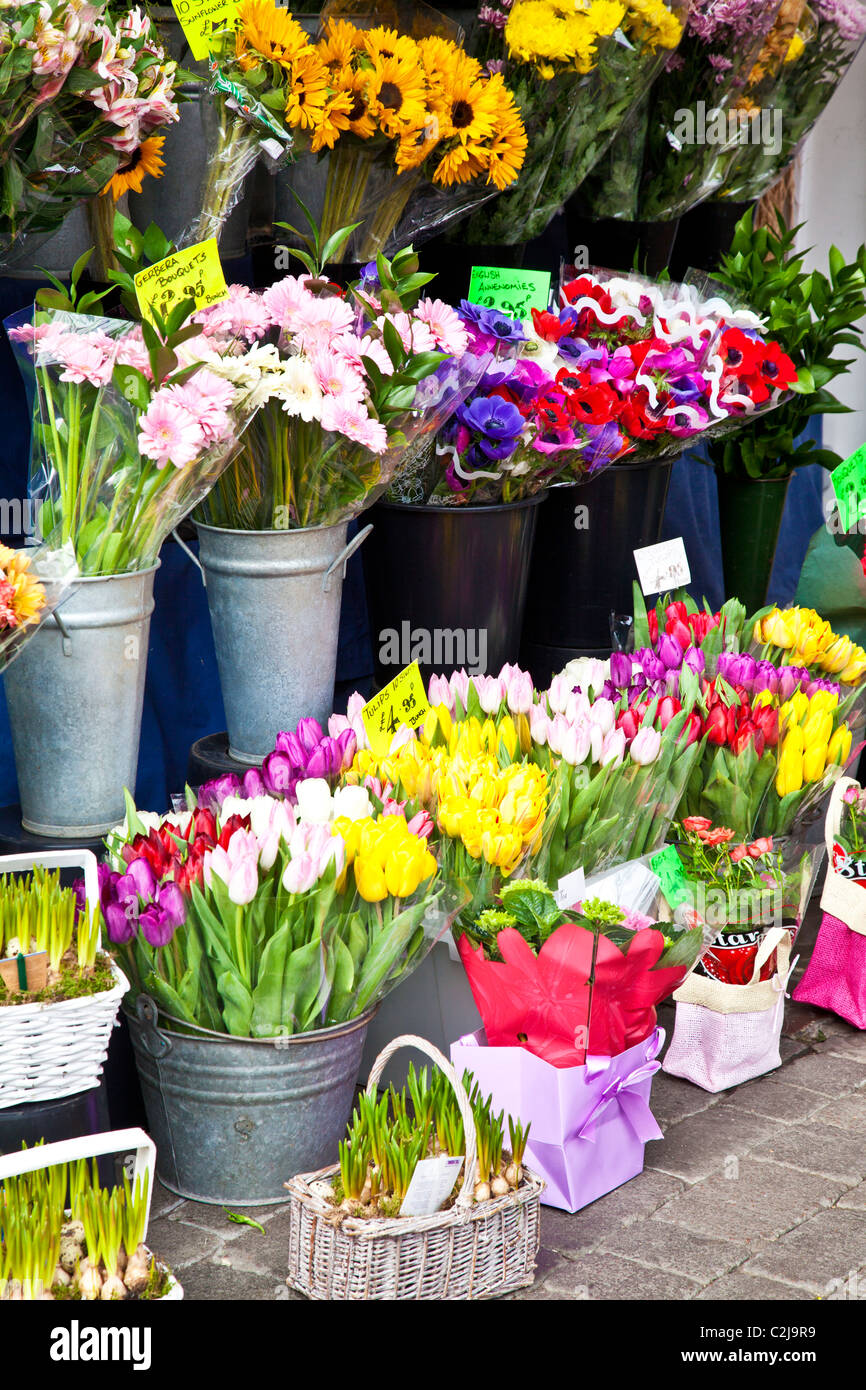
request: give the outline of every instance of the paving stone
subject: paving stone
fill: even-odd
[[[224,1248],[224,1257],[234,1269],[273,1274],[277,1278],[285,1278],[288,1262],[289,1228],[290,1217],[288,1211],[284,1210],[267,1223],[265,1235],[248,1227],[239,1238],[232,1241]]]
[[[155,1220],[159,1216],[167,1214],[171,1211],[176,1209],[183,1204],[184,1199],[171,1192],[158,1181],[154,1184],[151,1203],[151,1220]]]
[[[816,1123],[824,1123],[860,1134],[866,1134],[866,1094],[855,1093],[850,1095],[828,1102],[815,1112],[813,1119]]]
[[[824,1055],[829,1054],[866,1063],[866,1032],[862,1032],[847,1025],[841,1025],[840,1031],[829,1035],[826,1041],[815,1046],[815,1050],[818,1055]]]
[[[657,1300],[682,1301],[694,1298],[701,1287],[699,1282],[661,1269],[649,1270],[630,1261],[599,1251],[588,1259],[576,1261],[563,1260],[538,1284],[531,1289],[517,1292],[513,1297],[537,1300]]]
[[[818,1009],[810,1004],[790,999],[786,1003],[783,1027],[782,1031],[786,1036],[795,1038],[811,1031],[820,1026],[823,1018],[827,1017],[827,1011]],[[791,987],[799,981],[795,979]]]
[[[798,1039],[790,1038],[783,1035],[780,1039],[780,1054],[783,1066],[789,1061],[795,1057],[803,1055],[809,1050],[808,1044]]]
[[[542,1206],[541,1237],[544,1244],[554,1250],[573,1256],[588,1252],[598,1246],[606,1235],[650,1215],[674,1193],[682,1190],[682,1182],[663,1174],[646,1171],[574,1214]]]
[[[850,1189],[841,1196],[836,1203],[837,1207],[866,1211],[866,1181]]]
[[[182,1281],[185,1299],[198,1300],[277,1301],[302,1300],[302,1295],[288,1288],[283,1281],[277,1281],[270,1277],[243,1272],[209,1261],[202,1261],[187,1268],[184,1272]]]
[[[777,1237],[822,1208],[830,1206],[845,1189],[844,1182],[811,1174],[797,1173],[777,1163],[744,1159],[737,1162],[735,1176],[716,1175],[670,1199],[655,1213],[657,1220],[677,1224],[703,1234],[750,1244]]]
[[[835,1208],[817,1214],[759,1252],[745,1267],[746,1271],[770,1275],[823,1296],[839,1288],[839,1281],[846,1281],[850,1272],[862,1269],[866,1247],[866,1213]]]
[[[154,1254],[175,1270],[180,1270],[209,1256],[221,1248],[221,1241],[215,1234],[199,1227],[177,1222],[165,1216],[150,1221],[146,1243]]]
[[[251,1228],[242,1223],[230,1221],[224,1206],[182,1199],[179,1206],[171,1211],[170,1216],[172,1220],[178,1220],[210,1230],[228,1241],[233,1241],[243,1234],[249,1232]],[[266,1225],[268,1221],[288,1209],[288,1204],[272,1205],[229,1209]]]
[[[851,1186],[866,1177],[866,1145],[857,1134],[823,1124],[805,1123],[781,1129],[769,1140],[755,1149],[755,1156],[769,1158],[805,1171],[842,1179]]]
[[[837,1097],[855,1090],[866,1084],[866,1057],[862,1063],[837,1055],[829,1065],[825,1055],[813,1052],[791,1062],[784,1070],[783,1080],[787,1084],[800,1087],[832,1097]]]
[[[778,1122],[734,1110],[731,1106],[715,1106],[673,1126],[665,1135],[664,1140],[647,1144],[645,1167],[693,1182],[699,1181],[723,1166],[727,1158],[741,1157],[780,1129]]]
[[[711,1238],[654,1217],[626,1228],[605,1239],[604,1252],[628,1257],[637,1262],[690,1278],[703,1284],[741,1264],[751,1253],[743,1241]]]
[[[718,1097],[705,1092],[681,1078],[670,1076],[663,1072],[658,1072],[653,1078],[650,1104],[653,1114],[662,1128],[666,1129],[673,1124],[707,1109],[717,1101]]]
[[[747,1111],[755,1115],[787,1121],[794,1121],[810,1117],[826,1103],[822,1094],[767,1077],[753,1081],[738,1087],[722,1100],[721,1107],[723,1111],[730,1107],[737,1111]],[[772,1077],[778,1077],[781,1073],[775,1072]]]
[[[701,1291],[696,1297],[698,1301],[720,1300],[749,1302],[782,1300],[789,1301],[813,1301],[815,1295],[804,1289],[782,1282],[738,1270],[714,1281]]]

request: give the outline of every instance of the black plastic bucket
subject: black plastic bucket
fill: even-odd
[[[440,507],[427,505],[378,503],[368,515],[374,526],[363,553],[370,630],[377,685],[388,683],[406,665],[417,659],[426,685],[430,674],[464,667],[472,673],[497,672],[505,662],[517,662],[537,517],[544,514],[545,493],[521,502],[501,505]]]
[[[541,669],[556,659],[553,649],[562,654],[561,666],[574,656],[611,650],[611,615],[632,613],[633,580],[637,577],[632,551],[659,541],[673,459],[645,464],[613,464],[587,483],[553,487],[540,515],[526,601],[521,658],[537,680],[546,681]]]

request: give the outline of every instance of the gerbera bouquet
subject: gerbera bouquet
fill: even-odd
[[[54,546],[72,545],[82,575],[125,573],[154,566],[165,537],[205,494],[239,447],[240,435],[256,406],[249,391],[224,379],[211,370],[219,348],[211,339],[207,363],[198,358],[194,349],[201,327],[185,323],[193,302],[183,301],[158,328],[151,324],[99,317],[90,312],[100,295],[78,296],[78,280],[87,260],[86,255],[77,262],[68,294],[58,280],[53,290],[38,292],[36,308],[6,321],[7,333],[16,348],[25,379],[35,378],[35,401],[29,494],[38,504],[38,529]],[[143,237],[121,218],[126,264],[137,267],[143,250]],[[147,234],[157,260],[170,249],[155,227]]]
[[[736,151],[728,166],[724,183],[717,196],[742,201],[751,201],[761,197],[793,159],[803,140],[825,108],[856,57],[866,36],[866,8],[857,0],[818,0],[814,7],[803,6],[797,27],[759,105],[767,105],[780,114],[780,139],[778,145],[761,143],[746,145]]]
[[[284,529],[334,524],[354,516],[374,501],[409,458],[408,446],[436,429],[470,390],[489,360],[466,353],[468,338],[459,315],[443,302],[419,297],[419,288],[432,277],[417,275],[417,260],[410,246],[389,262],[380,255],[378,269],[344,295],[319,277],[287,277],[259,295],[236,286],[226,301],[198,314],[206,343],[233,330],[242,350],[237,354],[218,353],[211,370],[249,393],[258,410],[240,456],[205,502],[200,518],[212,525],[245,529]]]
[[[410,973],[450,925],[447,898],[424,834],[415,834],[402,814],[381,815],[361,788],[339,790],[332,799],[325,784],[326,813],[308,817],[286,803],[264,795],[240,802],[226,801],[217,813],[197,807],[163,817],[141,817],[130,804],[124,826],[109,837],[110,863],[101,868],[101,899],[110,941],[121,950],[136,992],[147,991],[169,1017],[168,1025],[195,1025],[239,1037],[281,1037],[329,1026],[362,1015]]]
[[[475,51],[490,71],[501,71],[515,94],[530,140],[527,156],[515,187],[473,215],[467,230],[472,242],[515,244],[539,236],[561,205],[582,182],[682,36],[688,0],[633,0],[591,0],[577,7],[569,0],[516,0],[513,5],[482,4],[478,11]]]
[[[24,233],[51,234],[76,202],[110,188],[140,186],[142,171],[160,173],[162,138],[154,132],[179,118],[175,98],[176,63],[167,59],[151,21],[137,5],[118,18],[105,11],[105,0],[43,0],[39,3],[5,4],[0,13],[0,69],[3,73],[0,101],[0,255],[5,255]]]
[[[730,110],[745,83],[779,11],[780,0],[700,0],[689,12],[682,43],[669,58],[646,98],[637,105],[585,188],[585,203],[594,215],[631,220],[672,221],[722,187],[730,154],[737,147],[742,129],[749,131],[749,113]]]
[[[527,139],[516,105],[500,74],[489,74],[457,43],[457,27],[421,3],[412,7],[412,36],[401,29],[396,7],[378,6],[374,17],[359,2],[336,0],[321,13],[320,38],[314,43],[295,20],[268,0],[241,0],[237,28],[215,35],[211,69],[221,115],[220,137],[203,202],[203,214],[189,240],[215,233],[230,205],[225,190],[238,186],[249,166],[243,152],[257,149],[263,127],[272,126],[294,153],[328,157],[328,173],[323,206],[317,210],[330,261],[370,259],[392,241],[395,247],[417,239],[515,180],[523,160]],[[351,225],[354,234],[336,239],[334,234]],[[243,115],[226,112],[228,99]]]
[[[490,1047],[520,1046],[558,1067],[582,1066],[588,1057],[615,1057],[649,1037],[656,1025],[656,1006],[678,987],[700,956],[706,942],[700,926],[683,927],[622,910],[613,903],[591,898],[564,912],[544,882],[522,880],[504,885],[497,905],[483,910],[459,939],[459,950]]]

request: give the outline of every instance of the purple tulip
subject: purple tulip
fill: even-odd
[[[323,742],[312,751],[306,764],[305,775],[309,778],[327,778],[331,776],[334,770],[333,759],[329,745],[333,742],[329,740]]]
[[[175,932],[175,925],[170,914],[156,904],[151,904],[142,911],[139,917],[139,926],[146,941],[155,948],[160,948],[168,944]]]
[[[628,687],[631,677],[633,663],[630,655],[619,652],[613,652],[610,658],[610,680],[614,687],[623,689]]]
[[[665,679],[665,693],[672,696],[677,696],[679,691],[680,671],[673,669],[667,671]]]
[[[240,780],[234,773],[227,773],[220,777],[209,781],[200,786],[198,792],[198,801],[199,805],[215,811],[219,809],[227,796],[240,794],[241,786]]]
[[[662,659],[650,648],[641,648],[637,654],[641,669],[646,679],[650,681],[664,678],[666,668]]]
[[[142,858],[135,858],[127,866],[127,873],[117,886],[118,897],[122,898],[125,894],[121,891],[120,884],[125,880],[132,880],[136,894],[146,901],[152,900],[156,892],[157,882],[154,872],[146,859]]]
[[[317,720],[312,717],[307,717],[300,720],[297,727],[297,736],[305,752],[309,755],[321,743],[324,737],[323,729]]]
[[[303,769],[306,765],[308,753],[297,733],[293,731],[289,732],[279,732],[276,741],[275,752],[288,758],[294,769]]]
[[[244,774],[242,780],[242,797],[250,799],[266,794],[265,782],[258,768],[250,768]]]
[[[340,752],[340,770],[346,770],[351,766],[357,751],[357,737],[353,729],[347,728],[335,739]]]
[[[779,669],[778,676],[778,695],[781,703],[785,703],[793,694],[796,690],[809,681],[809,674],[806,668],[801,668],[794,666],[784,666]]]
[[[158,891],[157,898],[159,907],[175,929],[183,924],[186,917],[186,910],[184,897],[179,887],[174,882],[170,881],[162,884]]]
[[[779,673],[776,667],[769,661],[755,662],[754,678],[752,688],[756,690],[767,690],[774,694],[778,690],[779,680]]]
[[[701,675],[704,671],[705,667],[705,655],[698,647],[690,646],[686,651],[683,658],[683,665],[689,669],[697,675]]]
[[[114,901],[109,903],[102,908],[107,927],[109,940],[112,944],[119,945],[126,944],[132,940],[137,928],[137,917],[134,912],[130,912],[118,902]]]
[[[289,789],[297,779],[294,775],[295,767],[290,756],[281,751],[274,751],[265,758],[262,767],[262,775],[266,791],[273,795],[284,795],[289,793]]]
[[[683,654],[682,650],[677,642],[667,634],[663,634],[660,639],[658,655],[666,670],[679,670],[682,664]]]

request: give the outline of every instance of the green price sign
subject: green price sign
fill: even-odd
[[[863,444],[831,473],[831,481],[837,499],[839,512],[843,530],[847,532],[855,526],[866,512],[866,444]]]
[[[530,320],[532,308],[542,311],[547,309],[549,303],[551,276],[549,272],[482,266],[472,267],[468,299],[474,304],[498,310],[512,318],[520,320]]]

